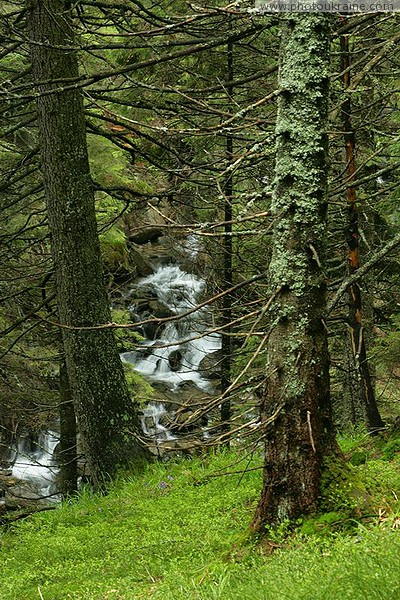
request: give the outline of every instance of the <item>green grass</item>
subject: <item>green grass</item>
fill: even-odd
[[[143,477],[136,480],[126,479],[115,485],[107,497],[96,496],[84,491],[77,501],[50,512],[38,514],[16,524],[2,535],[0,561],[0,600],[121,599],[284,600],[400,600],[399,562],[400,550],[400,530],[396,529],[400,490],[398,453],[387,460],[383,454],[356,467],[372,496],[371,517],[360,515],[358,524],[351,520],[354,529],[339,529],[333,517],[322,518],[312,535],[304,535],[300,529],[286,537],[276,531],[273,541],[258,543],[243,536],[251,519],[260,491],[260,470],[252,470],[245,474],[212,476],[219,472],[240,470],[247,466],[247,459],[235,465],[239,457],[233,453],[220,453],[182,462],[152,465]],[[250,466],[258,466],[255,459]]]

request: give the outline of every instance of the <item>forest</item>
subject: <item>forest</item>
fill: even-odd
[[[1,599],[181,599],[399,600],[398,568],[400,516],[400,296],[399,135],[400,21],[397,12],[272,12],[256,10],[253,2],[160,2],[128,0],[7,0],[0,2],[0,212],[0,491]]]

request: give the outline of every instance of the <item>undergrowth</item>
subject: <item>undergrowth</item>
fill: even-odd
[[[82,491],[78,498],[53,511],[35,515],[10,527],[2,534],[0,562],[1,567],[0,596],[1,600],[79,600],[133,599],[268,600],[399,600],[398,558],[400,554],[399,453],[387,458],[383,447],[374,450],[369,446],[364,448],[369,457],[360,465],[352,466],[362,479],[370,497],[369,512],[350,519],[351,527],[337,527],[344,518],[343,507],[320,516],[307,528],[303,522],[294,532],[284,525],[259,544],[249,537],[243,542],[243,534],[250,523],[260,491],[261,482],[260,459],[240,459],[240,452],[223,452],[181,461],[153,465],[138,479],[125,478],[114,485],[107,497],[94,495],[87,490]],[[344,451],[350,454],[361,447],[361,440]],[[239,472],[246,468],[253,468],[245,473]]]

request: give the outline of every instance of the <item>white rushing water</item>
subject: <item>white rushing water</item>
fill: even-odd
[[[123,361],[130,363],[151,382],[163,383],[174,392],[179,393],[179,388],[182,384],[193,385],[205,391],[212,391],[212,383],[198,371],[202,361],[207,356],[221,348],[220,336],[210,331],[210,311],[206,308],[196,309],[205,285],[204,281],[195,275],[186,272],[176,265],[164,265],[158,267],[154,273],[138,281],[136,291],[139,297],[141,288],[148,293],[176,316],[182,315],[181,319],[168,322],[160,329],[156,339],[144,340],[137,351],[123,353],[121,357]],[[58,472],[54,458],[54,450],[59,440],[53,430],[41,434],[36,445],[22,436],[15,451],[12,469],[12,476],[23,483],[23,489],[29,492],[32,497],[50,496],[54,491],[56,476]],[[168,428],[170,415],[162,402],[151,402],[142,412],[141,422],[144,434],[157,443],[176,440]],[[202,246],[197,236],[193,235],[188,237],[183,245],[188,258],[195,258]],[[136,317],[140,322],[142,315],[137,312]]]
[[[220,335],[214,333],[210,333],[209,314],[206,309],[195,309],[199,302],[200,295],[204,288],[204,282],[196,276],[183,271],[179,266],[161,266],[151,275],[139,281],[137,287],[145,286],[151,289],[161,303],[166,306],[176,315],[183,315],[181,319],[166,323],[158,339],[143,342],[141,351],[123,353],[121,357],[124,361],[133,364],[135,369],[151,381],[162,382],[175,392],[183,382],[190,382],[201,389],[211,390],[211,383],[199,373],[199,367],[202,360],[208,355],[220,349],[221,345]]]
[[[147,437],[154,439],[156,442],[169,441],[176,439],[176,437],[171,434],[167,427],[162,424],[161,420],[169,414],[162,403],[154,404],[156,403],[149,403],[147,407],[143,409],[141,421],[143,431]]]
[[[19,440],[12,466],[12,477],[22,481],[29,491],[38,497],[50,496],[53,492],[54,482],[58,470],[55,465],[54,456],[54,450],[60,440],[53,431],[49,431],[40,433],[36,446],[33,450],[24,437]]]

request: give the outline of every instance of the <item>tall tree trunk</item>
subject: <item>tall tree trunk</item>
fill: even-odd
[[[265,456],[262,493],[252,526],[258,532],[266,524],[273,524],[317,510],[325,458],[336,450],[331,410],[327,337],[323,319],[326,305],[326,284],[325,261],[327,195],[327,109],[329,70],[329,15],[315,13],[282,15],[281,58],[279,76],[280,95],[276,131],[276,161],[273,199],[271,208],[274,225],[273,252],[269,269],[271,289],[277,294],[270,317],[273,328],[269,341],[266,387],[262,400],[262,431],[265,442]]]
[[[349,381],[351,389],[353,424],[365,423],[370,430],[375,430],[383,427],[383,422],[380,416],[376,401],[374,386],[369,367],[366,344],[365,323],[363,326],[362,307],[362,294],[358,281],[349,287],[348,300],[349,304],[348,321],[352,354],[352,362]],[[356,189],[351,183],[355,181],[356,167],[356,151],[355,134],[352,124],[351,111],[352,107],[350,94],[348,92],[345,101],[342,106],[342,119],[345,148],[345,159],[346,163],[345,174],[347,186],[346,192],[348,207],[347,234],[349,275],[355,273],[360,266],[359,249],[359,219]],[[343,80],[345,92],[350,86],[351,81],[349,39],[347,34],[340,37]]]
[[[226,159],[226,172],[224,182],[224,233],[222,242],[223,256],[223,291],[231,290],[233,284],[233,259],[232,250],[233,246],[232,233],[233,203],[233,176],[230,168],[233,158],[233,136],[229,131],[226,135],[225,155]],[[222,394],[228,389],[231,383],[232,341],[232,298],[230,293],[223,295],[222,308],[222,318],[224,329],[222,334],[221,363],[221,388]],[[221,414],[222,430],[226,432],[230,430],[231,404],[228,396],[221,404]],[[233,82],[233,42],[228,42],[227,47],[227,82]],[[232,85],[227,84],[227,93],[228,107],[233,110],[233,97],[234,89]],[[229,17],[229,31],[231,31],[232,25],[231,17]],[[225,445],[230,445],[228,440]]]
[[[17,437],[16,433],[16,429],[10,417],[2,414],[0,414],[0,471],[3,470],[8,471],[12,460],[12,449],[13,445],[15,445]]]
[[[58,457],[58,462],[60,466],[60,491],[63,498],[73,495],[77,490],[77,436],[75,412],[68,377],[66,362],[62,360],[59,371],[60,377],[60,406],[59,410],[60,420],[60,451]]]
[[[135,438],[140,429],[136,404],[130,399],[112,331],[103,329],[81,330],[80,327],[93,327],[110,322],[109,302],[103,284],[102,268],[95,213],[94,194],[88,161],[83,101],[79,90],[62,91],[62,83],[78,76],[76,48],[68,5],[61,0],[31,0],[29,6],[32,70],[37,93],[37,111],[40,136],[42,169],[44,180],[53,257],[56,275],[59,317],[63,330],[63,340],[69,379],[80,433],[82,437],[91,477],[95,486],[101,487],[106,479],[113,476],[117,468],[136,460],[142,461],[145,452]]]

